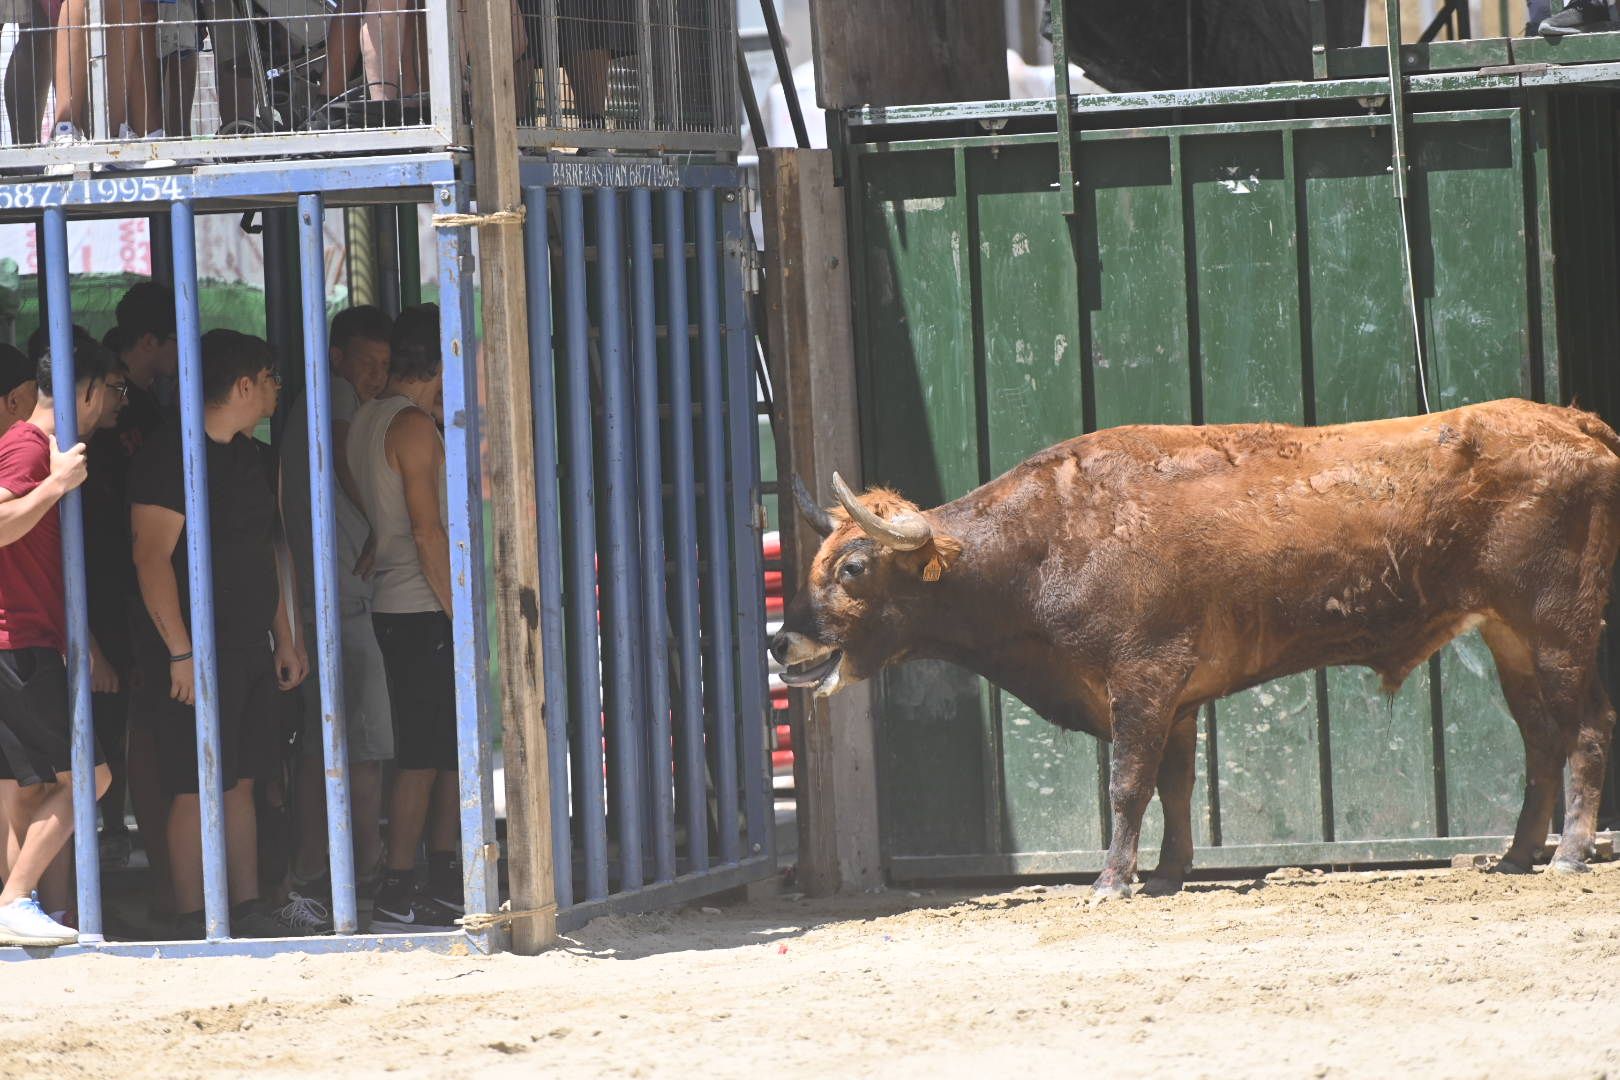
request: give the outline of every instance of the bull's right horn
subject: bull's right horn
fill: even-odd
[[[819,504],[798,475],[794,474],[792,478],[793,493],[800,513],[818,534],[825,538],[833,532],[835,526],[828,511]]]
[[[840,502],[853,521],[871,538],[888,547],[903,551],[915,550],[927,544],[932,536],[932,526],[920,514],[906,513],[887,520],[864,506],[838,473],[834,471],[832,479],[833,488]]]

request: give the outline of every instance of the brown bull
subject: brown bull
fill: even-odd
[[[1526,794],[1503,870],[1527,871],[1547,835],[1565,761],[1570,767],[1566,822],[1552,867],[1577,872],[1589,859],[1614,714],[1595,667],[1620,530],[1620,438],[1596,416],[1568,408],[1505,399],[1428,416],[1315,428],[1268,425],[1125,427],[1095,433],[1049,448],[960,499],[926,511],[883,489],[856,496],[835,476],[841,508],[829,514],[801,496],[801,507],[826,537],[772,647],[789,683],[825,694],[907,658],[950,660],[998,684],[1056,724],[1111,740],[1112,841],[1096,889],[1099,897],[1128,895],[1136,870],[1140,820],[1156,785],[1164,811],[1163,846],[1150,891],[1174,891],[1191,865],[1197,710],[1209,701],[1279,677],[1330,665],[1367,665],[1391,692],[1452,637],[1478,626],[1493,653],[1503,691],[1526,744]]]

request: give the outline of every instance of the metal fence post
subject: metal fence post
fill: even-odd
[[[705,188],[693,192],[696,203],[696,254],[698,274],[704,483],[703,576],[705,600],[701,608],[705,616],[711,668],[705,681],[714,712],[714,783],[718,840],[722,862],[729,864],[738,862],[737,801],[737,713],[734,652],[736,643],[730,567],[732,555],[727,526],[727,474],[723,344],[721,334],[721,289],[714,189]]]
[[[647,757],[653,820],[654,874],[658,881],[672,880],[676,873],[669,675],[669,644],[666,587],[661,438],[652,198],[651,190],[639,188],[630,191],[635,391],[642,562],[641,645],[645,667],[646,719],[650,752]],[[680,328],[670,326],[672,338]],[[666,258],[679,258],[666,251]]]
[[[673,602],[679,681],[680,776],[686,824],[689,872],[705,872],[709,866],[705,783],[704,722],[696,501],[696,482],[693,384],[691,377],[686,239],[686,193],[677,187],[664,192],[664,229],[666,317],[668,332],[668,398],[670,402],[673,488]]]
[[[305,392],[308,421],[312,561],[316,607],[316,638],[311,651],[318,654],[333,924],[337,934],[353,933],[358,926],[352,835],[339,592],[337,575],[334,482],[334,449],[331,443],[330,375],[325,316],[326,299],[323,240],[324,202],[319,193],[299,196]]]
[[[82,944],[102,941],[101,896],[94,763],[94,739],[89,641],[90,637],[81,492],[69,492],[58,504],[67,623],[67,674],[72,736],[70,769],[72,777],[75,863],[77,874],[79,934]],[[52,386],[48,390],[53,395],[57,445],[67,449],[80,441],[77,413],[76,364],[74,353],[65,212],[59,206],[46,209],[43,223],[46,287],[49,297],[49,345],[52,361]]]
[[[642,654],[637,639],[639,597],[635,530],[634,413],[630,394],[629,357],[625,346],[624,259],[620,196],[614,188],[595,190],[597,273],[599,297],[602,459],[606,499],[606,534],[597,581],[601,599],[601,631],[604,642],[603,685],[610,730],[610,777],[620,853],[622,891],[640,888],[643,880],[639,736],[638,726],[644,715]]]
[[[484,610],[479,601],[484,562],[479,523],[483,514],[483,495],[478,443],[476,366],[472,354],[471,288],[473,279],[470,236],[467,226],[440,227],[437,242],[445,428],[446,486],[451,566],[457,739],[465,915],[492,913],[498,901],[498,846],[495,841],[492,773],[486,736],[488,708]],[[468,193],[465,183],[435,184],[435,209],[441,213],[467,213]],[[469,936],[480,951],[497,951],[500,942],[492,931],[469,931]]]
[[[563,501],[571,511],[564,549],[568,589],[568,694],[577,718],[574,779],[578,792],[584,844],[585,900],[601,899],[607,895],[607,843],[603,781],[602,700],[596,593],[598,578],[595,562],[597,547],[588,342],[589,332],[583,193],[572,186],[561,190],[560,200],[563,251],[565,351],[558,377],[560,445]]]
[[[229,912],[219,731],[209,498],[196,257],[194,210],[189,200],[179,200],[171,207],[179,365],[179,392],[192,643],[195,678],[195,710],[204,879],[206,938],[211,941],[229,937]]]

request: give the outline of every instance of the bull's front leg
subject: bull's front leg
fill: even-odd
[[[1114,702],[1109,791],[1112,819],[1111,839],[1103,870],[1094,884],[1094,902],[1131,896],[1131,887],[1136,874],[1141,820],[1153,794],[1173,717],[1174,704],[1163,704],[1158,697],[1116,697]]]

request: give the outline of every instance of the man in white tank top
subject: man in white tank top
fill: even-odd
[[[461,913],[463,893],[458,857],[459,812],[449,550],[446,520],[444,447],[441,434],[443,369],[437,306],[423,305],[402,311],[393,328],[391,373],[381,395],[359,407],[350,426],[345,453],[375,537],[373,622],[384,659],[394,726],[396,777],[390,802],[385,871],[375,899],[373,928],[412,929],[450,926]],[[415,880],[416,858],[426,831],[429,878],[420,889]]]

